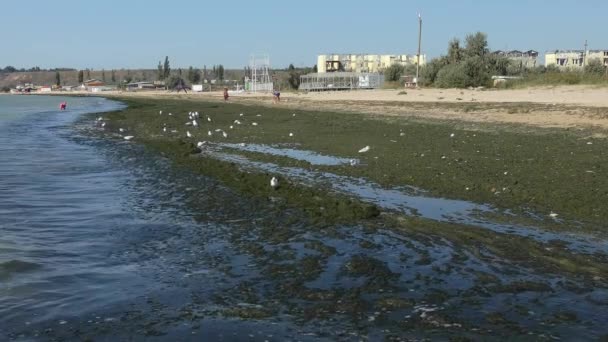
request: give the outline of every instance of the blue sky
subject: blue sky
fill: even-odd
[[[403,53],[414,54],[417,48],[417,11],[423,14],[423,52],[432,58],[444,54],[449,40],[476,31],[487,32],[491,49],[533,49],[543,52],[550,49],[582,49],[586,38],[591,49],[608,49],[608,0],[508,0],[504,1],[486,0],[317,1],[242,0],[218,1],[183,0],[179,1],[135,0],[32,0],[28,1],[2,1],[0,66],[30,67],[119,68],[153,68],[168,54],[173,67],[180,67],[222,64],[229,68],[240,68],[247,64],[250,53],[268,53],[274,67],[285,67],[290,63],[300,66],[315,65],[317,54],[327,52],[384,53]]]

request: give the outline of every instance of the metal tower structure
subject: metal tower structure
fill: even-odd
[[[260,56],[252,54],[250,58],[250,73],[248,83],[247,90],[255,93],[258,92],[273,92],[273,84],[272,79],[270,75],[270,60],[268,55],[264,55]]]

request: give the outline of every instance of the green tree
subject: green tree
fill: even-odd
[[[84,74],[83,70],[80,70],[78,73],[78,83],[81,84],[84,82]]]
[[[202,75],[202,79],[203,81],[208,80],[208,76],[207,69],[206,65],[204,65]]]
[[[105,82],[106,82],[105,69],[102,69],[102,81]]]
[[[466,45],[464,52],[465,57],[471,57],[478,56],[483,57],[487,55],[489,51],[488,47],[487,36],[485,33],[479,32],[474,33],[476,34],[470,34],[465,37]]]
[[[312,69],[313,74],[314,73],[317,73],[318,71],[317,65],[315,64]]]
[[[112,83],[116,83],[116,78],[115,71],[113,68],[111,71],[111,79]]]
[[[449,42],[448,47],[448,56],[447,56],[449,64],[453,64],[461,62],[463,57],[463,52],[461,47],[460,46],[460,40],[456,38],[454,38]]]
[[[217,71],[218,77],[220,81],[224,80],[224,69],[223,65],[220,64],[217,69]]]
[[[166,56],[163,69],[163,79],[167,79],[169,77],[170,73],[170,65],[169,61],[168,56]]]
[[[391,82],[395,82],[399,81],[404,72],[404,67],[398,64],[394,64],[384,70],[384,72],[385,80]]]
[[[449,64],[448,58],[444,56],[432,60],[432,61],[424,66],[421,71],[421,78],[420,83],[423,85],[430,85],[435,83],[440,70]]]
[[[437,73],[434,85],[441,88],[462,88],[467,87],[470,83],[466,73],[464,64],[450,64],[442,67]]]
[[[194,84],[202,83],[201,80],[201,70],[195,68],[194,75],[192,82]]]
[[[476,56],[465,59],[464,63],[458,65],[463,65],[463,69],[465,74],[465,78],[466,82],[465,87],[487,86],[490,84],[491,74],[488,64],[482,56]]]
[[[288,80],[289,85],[292,89],[296,90],[299,88],[300,82],[300,76],[301,74],[296,69],[293,64],[290,64],[288,68],[289,77]]]
[[[91,78],[90,71],[87,67],[86,72],[86,76],[87,80],[90,80]]]
[[[60,86],[61,84],[61,80],[60,73],[57,71],[55,75],[55,84],[56,86]]]
[[[192,84],[194,84],[194,78],[195,72],[193,67],[191,65],[188,70],[187,77],[188,81]]]
[[[164,71],[163,66],[161,62],[161,61],[158,62],[157,71],[157,80],[160,81],[164,79]]]

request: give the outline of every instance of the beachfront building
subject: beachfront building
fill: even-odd
[[[327,91],[367,89],[374,89],[381,88],[384,83],[384,75],[377,73],[343,72],[338,70],[337,72],[315,73],[300,76],[300,83],[299,90],[306,91]]]
[[[587,53],[583,50],[555,50],[546,52],[545,57],[545,65],[548,66],[552,65],[556,66],[561,70],[582,70],[589,60],[597,59],[601,61],[604,66],[608,66],[608,50],[587,50]]]
[[[497,55],[502,56],[510,60],[514,64],[518,66],[522,69],[527,69],[536,67],[539,53],[534,50],[523,51],[515,50],[505,51],[499,50],[492,53]]]
[[[126,86],[127,90],[153,90],[157,88],[155,84],[152,82],[135,82],[131,83],[128,83]]]
[[[409,65],[416,65],[418,60],[416,55],[390,55],[368,54],[323,54],[317,56],[317,67],[318,73],[337,72],[373,73],[378,73],[395,64],[406,66]],[[426,65],[426,55],[420,55],[420,66]]]

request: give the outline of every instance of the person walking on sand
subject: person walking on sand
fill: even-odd
[[[277,103],[280,102],[280,92],[278,90],[274,90],[273,93],[273,103]]]
[[[226,86],[224,89],[223,96],[225,101],[228,101],[229,96],[228,92],[228,88]]]

